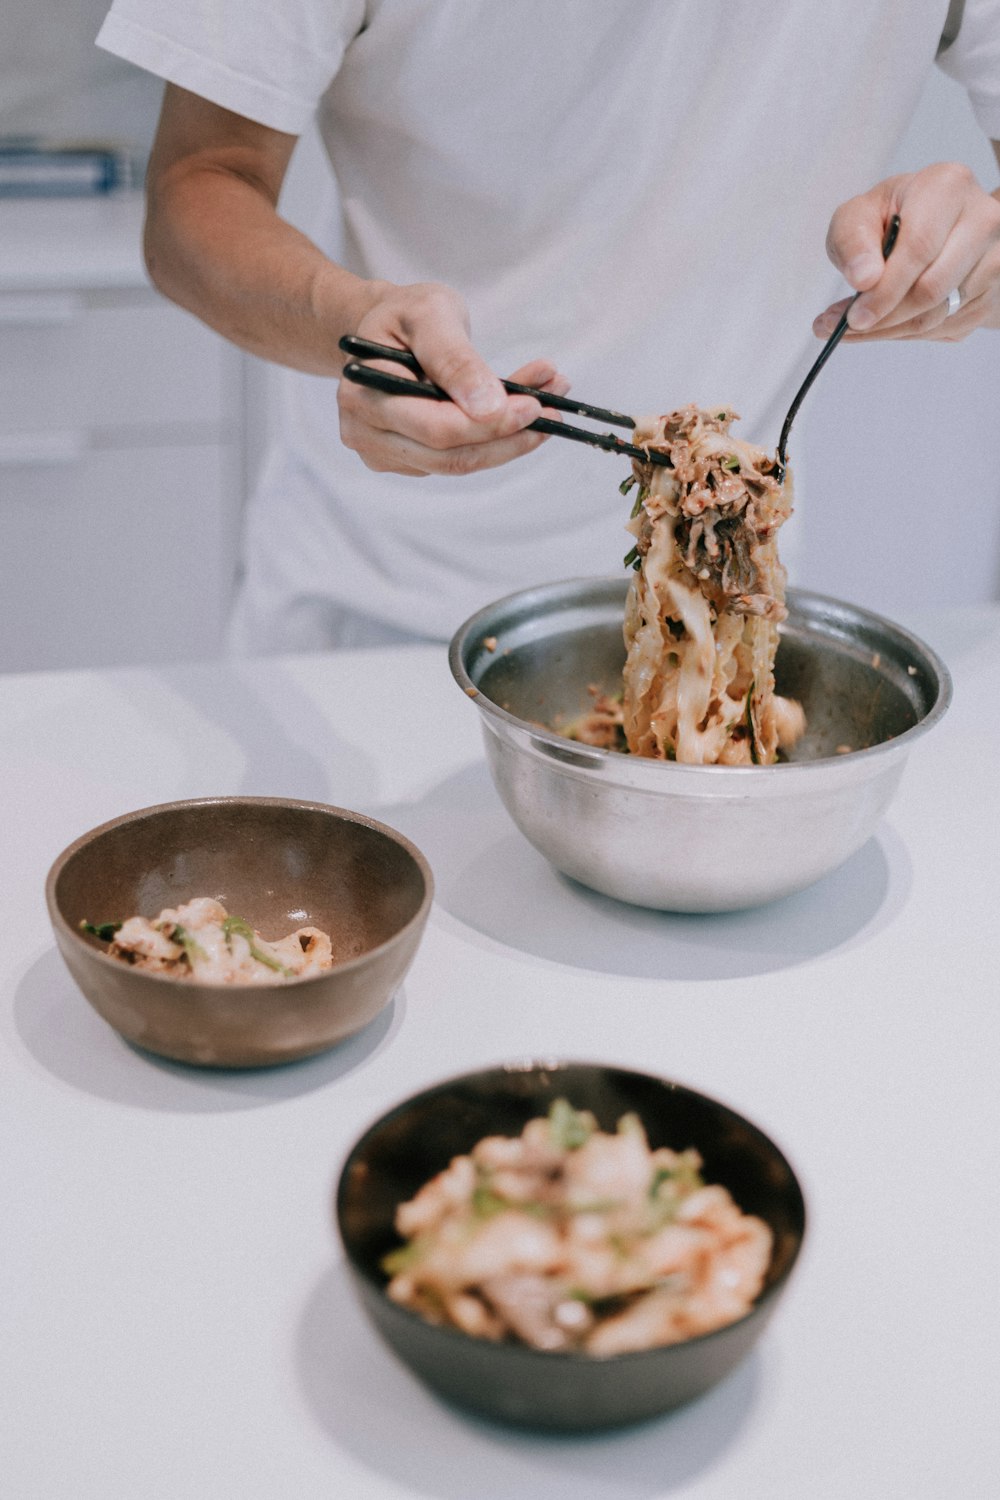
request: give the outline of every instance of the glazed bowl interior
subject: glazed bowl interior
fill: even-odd
[[[360,1028],[390,999],[413,955],[431,904],[433,881],[424,856],[397,831],[346,809],[285,799],[221,797],[162,804],[125,815],[82,836],[56,859],[46,884],[49,909],[59,947],[83,993],[115,1028],[146,1049],[188,1061],[237,1066],[283,1061],[318,1051]],[[150,917],[198,896],[211,896],[271,939],[307,925],[330,934],[334,958],[333,969],[279,986],[228,985],[178,979],[132,967],[110,956],[96,937],[80,932],[81,921],[102,924],[137,914]]]
[[[336,1219],[358,1294],[375,1327],[397,1355],[444,1398],[498,1420],[536,1428],[571,1431],[616,1426],[647,1419],[701,1395],[738,1365],[759,1337],[795,1264],[805,1231],[805,1206],[797,1176],[779,1148],[754,1124],[724,1104],[671,1081],[619,1067],[580,1062],[534,1062],[495,1067],[448,1080],[405,1101],[373,1124],[354,1146],[340,1175]],[[381,1258],[401,1243],[393,1224],[396,1206],[486,1135],[518,1135],[528,1120],[542,1114],[559,1097],[594,1113],[602,1130],[613,1131],[623,1114],[638,1113],[652,1146],[695,1147],[704,1159],[704,1179],[727,1187],[742,1210],[765,1219],[774,1235],[774,1252],[764,1288],[750,1312],[733,1324],[678,1344],[599,1359],[581,1352],[545,1352],[512,1342],[495,1343],[432,1324],[388,1298]]]

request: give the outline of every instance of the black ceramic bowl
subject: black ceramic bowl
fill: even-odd
[[[797,1257],[804,1233],[805,1213],[802,1193],[794,1172],[775,1144],[758,1128],[725,1105],[673,1082],[622,1068],[576,1062],[536,1062],[496,1067],[451,1079],[410,1098],[376,1121],[354,1146],[342,1171],[337,1194],[337,1221],[357,1293],[373,1324],[395,1353],[442,1397],[491,1418],[528,1427],[568,1432],[621,1426],[653,1417],[705,1393],[747,1355],[773,1313]],[[727,1186],[742,1211],[764,1218],[774,1233],[774,1250],[764,1289],[748,1314],[722,1329],[678,1344],[601,1359],[581,1353],[544,1352],[516,1343],[493,1343],[433,1324],[387,1298],[381,1258],[401,1243],[392,1226],[396,1206],[487,1134],[515,1135],[559,1097],[594,1113],[602,1129],[613,1131],[621,1115],[633,1110],[641,1118],[652,1147],[696,1148],[703,1156],[705,1180]]]

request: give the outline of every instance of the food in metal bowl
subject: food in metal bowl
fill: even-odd
[[[452,674],[479,711],[488,764],[500,797],[520,831],[558,870],[598,892],[641,906],[684,912],[714,912],[752,907],[801,890],[842,864],[868,840],[893,795],[912,747],[943,716],[952,695],[949,673],[932,648],[886,618],[830,598],[790,588],[775,660],[775,691],[803,706],[808,728],[782,763],[771,765],[686,764],[620,753],[571,741],[560,729],[593,707],[593,690],[610,697],[620,692],[625,653],[622,628],[627,578],[573,579],[524,591],[483,608],[459,629],[449,647]]]
[[[771,764],[803,734],[802,708],[775,692],[774,666],[779,624],[785,617],[785,572],[778,555],[778,532],[792,510],[791,481],[775,457],[729,432],[737,414],[730,409],[687,407],[637,424],[632,441],[651,457],[633,459],[633,474],[621,489],[638,488],[628,528],[637,540],[624,561],[634,569],[626,600],[624,630],[627,655],[624,666],[621,721],[624,739],[633,754],[688,763]]]

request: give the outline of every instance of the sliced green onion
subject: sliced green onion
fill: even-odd
[[[255,932],[246,919],[236,915],[230,915],[225,918],[222,925],[224,936],[231,951],[231,935],[235,934],[243,937],[246,941],[253,959],[287,978],[295,977],[294,971],[282,964],[276,958],[257,947]]]
[[[563,1098],[554,1101],[549,1110],[548,1115],[553,1142],[559,1149],[570,1150],[577,1149],[587,1141],[593,1133],[596,1123],[593,1115],[586,1111],[577,1111]]]
[[[195,958],[203,960],[207,958],[207,954],[201,946],[182,925],[176,924],[169,934],[170,939],[179,945],[184,952],[192,971]]]
[[[94,936],[103,942],[111,942],[123,924],[119,921],[95,925],[84,918],[79,923],[79,930]]]
[[[746,723],[750,740],[751,760],[753,764],[757,765],[761,763],[761,750],[759,738],[759,733],[753,711],[753,699],[755,684],[752,679],[747,693],[746,708]]]

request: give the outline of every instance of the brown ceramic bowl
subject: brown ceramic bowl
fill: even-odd
[[[267,1066],[319,1053],[360,1030],[388,1003],[408,970],[426,923],[433,895],[433,877],[424,856],[404,836],[368,817],[327,805],[287,799],[231,796],[172,802],[129,813],[84,834],[59,855],[48,874],[46,895],[57,944],[75,981],[96,1011],[127,1040],[150,1052],[189,1063],[223,1067]],[[266,937],[279,937],[304,924],[329,932],[337,962],[329,972],[275,986],[200,984],[140,970],[108,955],[103,944],[80,931],[81,920],[101,924],[137,914],[153,917],[162,909],[205,894],[217,898],[230,911],[245,917]]]
[[[583,1432],[625,1425],[655,1417],[701,1395],[724,1378],[748,1355],[775,1311],[798,1256],[805,1230],[805,1204],[798,1178],[777,1145],[754,1124],[724,1104],[671,1081],[624,1068],[592,1063],[548,1061],[493,1067],[447,1080],[404,1101],[372,1124],[353,1147],[340,1175],[336,1205],[337,1222],[356,1292],[374,1327],[394,1353],[444,1399],[500,1422],[550,1431]],[[382,1257],[402,1244],[394,1228],[395,1209],[458,1156],[488,1134],[515,1135],[560,1097],[594,1113],[602,1130],[614,1131],[618,1118],[634,1110],[644,1124],[651,1146],[695,1147],[703,1156],[705,1180],[726,1186],[741,1208],[766,1220],[774,1235],[774,1251],[763,1289],[749,1311],[735,1322],[680,1343],[601,1358],[578,1352],[546,1352],[515,1342],[495,1343],[431,1323],[387,1297]]]

